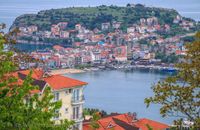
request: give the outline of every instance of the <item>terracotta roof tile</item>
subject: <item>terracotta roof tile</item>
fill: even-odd
[[[45,72],[41,69],[33,69],[32,72],[32,78],[37,79],[41,79],[44,73]],[[28,75],[30,72],[30,70],[21,70],[17,72],[23,74],[25,75]]]
[[[134,125],[138,127],[143,130],[148,130],[147,125],[148,125],[154,129],[155,130],[166,130],[164,129],[169,128],[169,126],[165,124],[155,121],[148,119],[144,118],[142,119],[141,119],[136,122],[134,122]]]
[[[43,79],[55,90],[57,90],[65,88],[70,88],[79,86],[88,85],[86,84],[88,83],[84,82],[74,79],[60,75],[52,75],[54,76],[50,76]]]

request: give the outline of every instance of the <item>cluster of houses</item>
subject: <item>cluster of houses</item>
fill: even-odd
[[[192,28],[194,27],[194,23],[183,19],[180,15],[177,15],[173,22],[173,23],[178,24],[184,29],[188,31]]]
[[[38,27],[34,25],[27,27],[20,27],[20,32],[19,36],[26,36],[30,35],[35,37],[40,36],[47,38],[57,38],[61,39],[66,38],[79,39],[78,41],[72,40],[72,46],[67,48],[57,45],[54,46],[52,50],[38,51],[32,52],[31,55],[33,58],[38,59],[45,61],[46,65],[50,68],[60,68],[73,67],[77,65],[84,64],[92,63],[97,64],[106,64],[112,62],[112,61],[125,62],[128,60],[145,60],[150,61],[161,60],[159,59],[155,59],[155,57],[158,52],[167,55],[175,54],[176,55],[186,55],[186,50],[183,41],[181,41],[182,36],[176,36],[168,38],[164,38],[157,33],[159,31],[163,31],[165,32],[170,31],[170,25],[166,24],[162,25],[159,24],[159,20],[155,17],[151,17],[147,18],[141,18],[138,24],[134,24],[128,27],[126,33],[121,30],[122,22],[111,22],[102,23],[101,29],[95,28],[94,30],[90,30],[86,28],[80,24],[76,24],[73,30],[68,30],[68,22],[60,22],[56,24],[51,25],[51,31],[39,31]],[[193,22],[189,22],[178,15],[178,16],[174,18],[174,24],[178,24],[187,30],[192,28],[195,24]],[[114,29],[114,31],[109,31],[110,29]],[[141,43],[142,40],[145,41],[145,43]]]
[[[79,23],[74,26],[74,30],[68,27],[68,22],[60,22],[56,24],[52,24],[50,30],[41,31],[36,25],[32,25],[27,27],[19,27],[20,32],[18,36],[31,36],[35,37],[56,38],[63,38],[61,39],[74,38],[78,39],[86,43],[94,43],[98,42],[102,40],[106,40],[111,42],[114,43],[119,43],[119,40],[132,41],[134,41],[154,36],[155,37],[160,37],[158,36],[160,35],[155,32],[160,31],[165,32],[170,31],[170,25],[167,24],[161,25],[157,17],[151,17],[147,18],[142,18],[136,23],[138,24],[133,24],[128,26],[126,32],[122,32],[121,28],[123,24],[124,23],[115,21],[111,22],[106,22],[101,24],[101,28],[96,28],[92,30],[87,29],[84,25],[79,24]],[[184,19],[179,15],[177,15],[174,19],[174,24],[177,24],[187,31],[194,27],[195,22],[188,21]],[[109,31],[106,34],[105,31]]]
[[[31,52],[31,56],[36,59],[40,60],[44,62],[48,68],[72,68],[77,66],[78,65],[95,64],[99,64],[103,65],[108,64],[112,62],[116,62],[125,63],[129,61],[138,61],[142,60],[151,61],[156,61],[154,60],[160,61],[160,59],[155,59],[156,52],[162,52],[167,55],[173,54],[180,55],[184,55],[186,54],[186,50],[184,46],[183,42],[180,41],[180,37],[173,37],[171,38],[155,40],[153,40],[149,43],[156,46],[154,47],[149,47],[148,45],[136,43],[130,44],[132,43],[128,43],[128,45],[118,45],[106,43],[102,41],[100,43],[99,41],[97,45],[89,45],[82,42],[75,42],[73,46],[75,47],[67,48],[57,45],[53,46],[53,49],[49,50],[37,51]],[[32,65],[34,66],[34,62]]]

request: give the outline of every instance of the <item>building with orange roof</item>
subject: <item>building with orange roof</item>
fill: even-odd
[[[63,120],[66,119],[75,121],[74,129],[82,130],[83,116],[83,109],[84,99],[83,90],[85,85],[86,87],[87,83],[82,81],[81,81],[64,76],[60,75],[50,75],[49,73],[45,72],[41,69],[33,69],[32,72],[33,83],[31,84],[39,86],[39,90],[32,90],[31,93],[38,93],[42,95],[45,88],[47,87],[51,87],[52,92],[54,95],[54,101],[62,101],[62,107],[58,110],[55,111],[60,114],[59,115],[59,116],[53,118],[52,120],[55,120],[57,123],[59,120]],[[21,70],[16,72],[15,73],[14,71],[13,76],[15,76],[19,79],[19,83],[23,81],[30,72],[30,70]]]
[[[59,36],[60,32],[60,30],[59,26],[54,24],[54,25],[51,26],[51,32],[53,36]]]
[[[146,118],[141,118],[143,119],[140,119],[133,123],[133,126],[134,124],[137,128],[138,127],[142,130],[149,130],[147,126],[148,126],[154,130],[167,130],[170,126],[166,124],[151,120]]]
[[[99,128],[95,130],[99,130],[133,130],[148,130],[148,126],[154,130],[166,130],[170,127],[168,125],[155,121],[148,119],[145,118],[141,119],[137,119],[135,114],[129,113],[122,114],[114,113],[110,115],[102,118],[97,121],[96,123],[98,123],[99,127]],[[93,130],[93,128],[91,126],[90,121],[85,121],[83,124],[83,130]]]
[[[54,50],[59,51],[64,49],[65,48],[59,45],[54,45],[53,48]]]
[[[123,61],[121,62],[126,61],[127,61],[127,46],[118,46],[120,47],[116,47],[114,50],[114,52],[115,60],[119,61]]]
[[[126,114],[111,114],[110,116],[106,117],[103,118],[97,121],[97,122],[99,126],[99,128],[95,130],[114,130],[112,129],[117,130],[138,130],[140,129],[132,125],[130,121],[130,117]],[[93,130],[93,129],[90,124],[90,122],[84,122],[83,129],[84,130]]]
[[[80,30],[82,28],[81,24],[76,24],[75,27],[76,30]]]

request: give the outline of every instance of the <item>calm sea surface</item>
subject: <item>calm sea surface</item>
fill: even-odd
[[[153,105],[149,107],[151,108],[146,108],[146,104],[145,106],[144,101],[145,98],[153,95],[153,93],[151,89],[151,86],[159,80],[161,80],[165,78],[168,74],[158,73],[146,71],[139,71],[137,70],[129,72],[117,71],[118,70],[114,71],[101,71],[91,72],[76,74],[69,74],[65,75],[67,76],[81,80],[89,83],[86,87],[84,91],[85,96],[86,98],[85,107],[94,108],[98,108],[104,110],[108,112],[119,112],[123,113],[128,112],[136,112],[139,118],[140,117],[144,117],[148,118],[167,123],[172,123],[173,119],[174,118],[162,118],[159,113],[159,105]]]
[[[144,103],[144,98],[152,95],[151,86],[158,81],[166,77],[167,76],[160,73],[154,73],[146,71],[145,72],[137,71],[128,72],[114,71],[100,71],[98,72],[91,72],[79,74],[71,74],[66,76],[68,76],[82,80],[88,82],[89,84],[85,89],[85,96],[86,98],[85,107],[97,108],[102,109],[108,112],[136,112],[139,117],[145,117],[157,120],[163,122],[167,123],[171,123],[173,119],[171,118],[163,119],[159,114],[159,105],[153,105],[147,109]],[[8,29],[16,17],[25,13],[36,13],[41,10],[49,9],[54,8],[61,8],[73,6],[95,6],[104,4],[105,5],[118,5],[123,6],[129,3],[141,3],[150,6],[162,7],[169,8],[173,8],[177,10],[180,14],[186,17],[192,18],[200,22],[200,0],[133,0],[73,0],[75,1],[69,0],[0,0],[0,23],[6,23]],[[31,45],[28,47],[23,47],[31,49],[35,47]],[[37,46],[37,49],[43,49],[43,46]]]

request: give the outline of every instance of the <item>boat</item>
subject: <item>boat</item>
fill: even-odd
[[[178,70],[176,68],[172,67],[163,67],[161,70],[165,72],[176,72]]]

